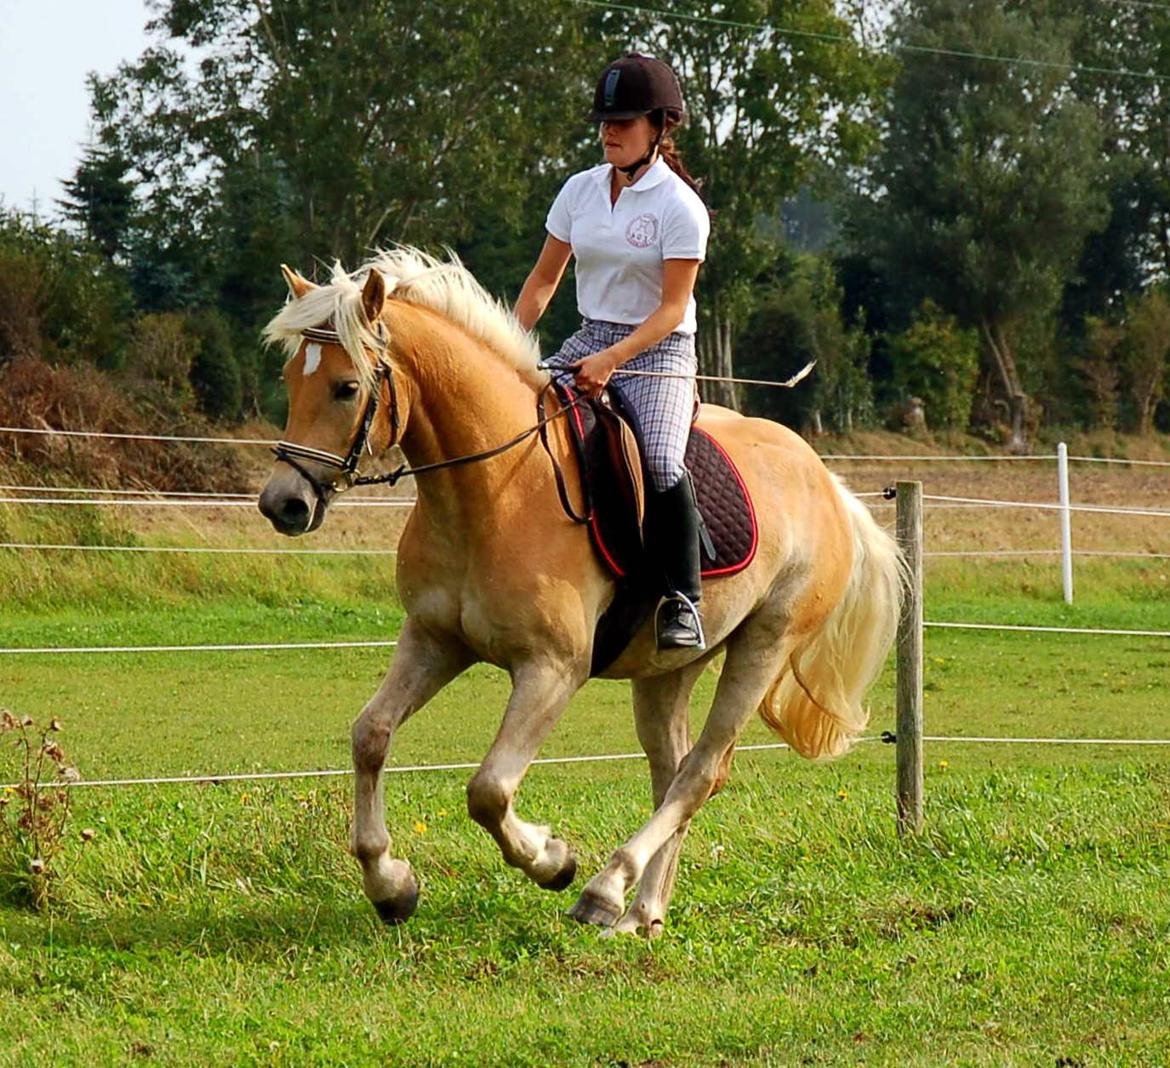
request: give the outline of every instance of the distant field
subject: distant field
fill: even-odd
[[[837,763],[815,767],[777,750],[740,755],[729,788],[702,812],[690,834],[666,936],[652,944],[601,938],[563,918],[574,891],[556,898],[524,882],[463,813],[464,771],[392,775],[386,791],[391,832],[424,881],[421,909],[405,928],[389,931],[374,923],[345,850],[348,780],[78,790],[72,828],[98,831],[92,843],[70,842],[53,912],[39,917],[0,901],[0,1063],[319,1064],[1167,1064],[1170,1054],[1170,748],[928,745],[926,834],[918,841],[893,836],[891,747],[868,741]],[[65,721],[64,741],[86,778],[347,767],[349,722],[385,671],[385,649],[0,658],[0,706]],[[0,551],[0,647],[393,638],[400,624],[391,557],[284,558]],[[925,715],[929,734],[1170,738],[1170,639],[928,631]],[[1076,605],[1063,606],[1055,560],[929,560],[927,618],[1170,631],[1170,560],[1078,560]],[[555,826],[579,849],[584,879],[648,813],[647,769],[634,762],[535,767],[519,796],[522,813]],[[247,514],[134,513],[130,519],[82,508],[44,518],[10,507],[0,512],[1,539],[131,544],[284,546]],[[488,745],[507,694],[504,674],[483,666],[468,672],[403,729],[393,754],[398,765],[478,760]],[[636,751],[625,685],[595,681],[575,701],[546,748],[547,756]],[[1055,520],[1041,515],[952,509],[928,517],[928,548],[1055,546]],[[928,470],[921,476],[945,494],[1052,499],[1043,474]],[[1077,517],[1078,544],[1170,553],[1170,521]],[[392,546],[401,514],[337,513],[312,545]],[[1170,480],[1120,470],[1112,481],[1086,483],[1085,498],[1170,507]],[[894,726],[889,673],[874,692],[872,734]],[[890,473],[857,466],[850,482],[870,490]],[[694,707],[699,722],[718,667],[702,679]],[[755,723],[744,742],[775,740]]]

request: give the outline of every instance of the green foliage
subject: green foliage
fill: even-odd
[[[978,370],[979,343],[975,331],[962,329],[956,319],[928,300],[921,305],[909,329],[888,339],[889,356],[894,368],[894,383],[904,399],[915,395],[923,401],[927,426],[932,429],[964,430],[970,419]]]
[[[780,279],[760,303],[737,342],[741,374],[772,381],[785,379],[809,362],[817,362],[812,378],[793,391],[762,387],[745,387],[745,409],[803,429],[847,431],[872,419],[873,397],[867,370],[869,342],[861,329],[844,325],[840,312],[841,293],[829,264],[815,257],[805,256],[789,261]]]
[[[1084,323],[1084,354],[1078,366],[1085,382],[1088,401],[1089,424],[1093,429],[1116,430],[1118,418],[1118,399],[1120,380],[1119,349],[1124,336],[1124,329],[1097,316],[1086,316]]]
[[[178,312],[143,314],[136,319],[129,355],[127,374],[147,399],[157,395],[162,402],[185,407],[192,399],[191,370],[200,348],[199,340],[189,331],[186,317]]]
[[[1130,302],[1125,328],[1125,338],[1120,348],[1127,383],[1136,413],[1136,429],[1139,434],[1147,434],[1152,430],[1155,408],[1165,395],[1167,372],[1167,361],[1170,356],[1170,300],[1163,291],[1151,290]]]
[[[416,0],[389,0],[337,9],[313,4],[255,4],[248,0],[196,0],[163,4],[155,25],[157,45],[109,79],[94,81],[94,107],[104,140],[134,160],[164,233],[176,219],[210,235],[223,219],[264,246],[279,240],[284,257],[308,268],[317,257],[353,262],[370,248],[390,241],[451,242],[467,235],[473,220],[520,220],[541,162],[562,157],[571,116],[580,114],[588,77],[604,53],[590,30],[592,15],[573,4],[531,1],[433,5]],[[207,57],[190,73],[178,57],[183,49],[195,46]],[[556,62],[557,78],[547,77],[549,62]]]
[[[130,233],[135,217],[134,184],[125,177],[131,168],[129,160],[97,146],[88,146],[73,178],[64,181],[65,197],[58,202],[66,218],[76,224],[90,244],[108,260],[117,261],[125,255],[131,239]]]
[[[128,290],[119,272],[106,260],[64,232],[20,214],[0,209],[0,365],[16,356],[42,358],[54,363],[91,363],[104,368],[116,368],[123,358],[126,324],[131,308]]]
[[[1102,315],[1120,313],[1123,294],[1139,291],[1150,279],[1151,269],[1163,279],[1170,275],[1170,146],[1164,134],[1170,122],[1170,102],[1159,78],[1140,76],[1147,72],[1165,72],[1170,64],[1170,11],[1163,6],[1141,7],[1130,4],[1103,5],[1095,0],[1052,0],[1052,8],[1066,17],[1074,28],[1071,58],[1085,66],[1137,72],[1136,76],[1078,76],[1070,81],[1070,90],[1094,109],[1102,126],[1104,163],[1103,184],[1113,208],[1108,227],[1089,241],[1081,266],[1077,295],[1091,312]]]
[[[1022,343],[1028,332],[1047,325],[1077,263],[1086,237],[1107,222],[1107,203],[1098,185],[1100,132],[1093,109],[1070,94],[1064,64],[1069,63],[1073,25],[1042,10],[1005,6],[998,0],[914,0],[899,15],[895,36],[907,46],[1035,58],[1037,65],[958,61],[955,56],[906,51],[891,101],[888,132],[865,181],[869,193],[851,204],[849,231],[855,248],[867,251],[912,307],[928,296],[965,325],[980,330],[989,374],[1011,412],[1014,444],[1024,444],[1034,347]]]
[[[187,327],[199,343],[191,366],[189,376],[200,410],[212,419],[234,421],[241,415],[243,400],[243,384],[240,366],[233,349],[230,325],[225,316],[216,311],[207,311],[191,316]]]

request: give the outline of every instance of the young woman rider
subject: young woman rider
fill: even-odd
[[[547,214],[547,239],[516,303],[515,312],[525,329],[533,329],[556,291],[571,254],[576,258],[577,302],[584,322],[548,362],[572,370],[578,389],[594,394],[610,383],[639,422],[649,485],[644,533],[649,558],[663,563],[663,598],[655,615],[659,648],[705,646],[698,606],[700,595],[699,520],[691,481],[683,461],[694,411],[696,370],[694,286],[709,235],[709,215],[673,146],[669,131],[683,121],[684,105],[677,78],[665,62],[632,53],[610,64],[599,79],[589,120],[599,125],[606,163],[569,177]],[[674,377],[623,375],[623,370],[650,371]]]

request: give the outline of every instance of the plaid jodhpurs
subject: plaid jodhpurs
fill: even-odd
[[[644,461],[653,489],[662,492],[676,485],[685,473],[684,459],[695,408],[697,360],[694,335],[672,333],[619,368],[610,380],[610,387],[617,390],[626,408],[637,420]],[[636,327],[585,318],[580,329],[565,341],[558,352],[547,361],[550,368],[575,363],[616,343],[634,331]],[[622,374],[627,370],[663,372],[684,377],[647,377]],[[572,385],[572,376],[563,373],[556,376],[562,384]]]

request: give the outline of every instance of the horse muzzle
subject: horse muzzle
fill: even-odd
[[[324,520],[327,506],[326,496],[297,471],[290,469],[277,469],[273,473],[260,495],[258,502],[259,510],[271,523],[277,532],[293,538],[316,530]]]

